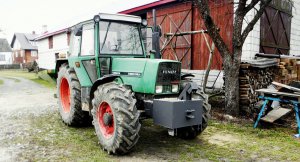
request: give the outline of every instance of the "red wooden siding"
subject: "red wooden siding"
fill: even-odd
[[[206,45],[206,42],[201,34],[193,34],[195,35],[178,36],[173,37],[170,42],[162,52],[163,58],[168,59],[176,60],[177,59],[182,62],[182,68],[187,69],[202,70],[206,68],[209,56],[209,51]],[[157,23],[161,26],[163,35],[166,33],[178,33],[186,31],[192,31],[205,29],[205,26],[202,20],[199,16],[199,13],[196,7],[195,7],[190,3],[181,2],[183,3],[179,3],[170,5],[166,5],[156,8],[157,16]],[[232,42],[233,20],[233,4],[231,1],[223,0],[218,1],[210,4],[211,8],[211,12],[215,22],[221,30],[220,32],[226,43],[231,47]],[[213,60],[212,69],[222,69],[222,61],[219,52],[215,49],[216,51]],[[147,17],[149,25],[152,25],[152,11],[147,11]],[[162,36],[160,44],[162,48],[164,42],[166,41],[164,36]],[[207,37],[211,43],[208,35]]]
[[[214,2],[210,1],[211,14],[214,21],[216,25],[220,28],[220,32],[221,36],[224,40],[228,47],[232,50],[232,43],[233,21],[233,4],[231,1],[223,0],[222,0]],[[201,34],[196,34],[192,36],[193,43],[192,45],[193,60],[192,69],[199,69],[201,70],[206,68],[209,57],[209,50],[206,45],[204,38]],[[203,21],[199,16],[200,13],[196,7],[194,7],[193,10],[193,26],[192,30],[197,30],[206,29],[205,25]],[[222,60],[219,52],[216,47],[214,55],[211,69],[218,69],[218,70],[222,69]],[[207,34],[207,38],[208,38],[210,43],[211,43],[211,39]]]
[[[157,9],[157,24],[161,25],[162,34],[167,33],[173,33],[183,31],[191,31],[192,13],[192,7],[191,3],[181,3],[170,6],[168,6],[161,8]],[[189,35],[182,37],[183,36],[178,37],[174,37],[171,41],[162,52],[162,57],[165,59],[169,59],[176,60],[176,58],[182,62],[182,67],[186,69],[191,69],[191,36]],[[147,18],[150,25],[152,25],[152,13],[151,11],[147,13]],[[165,37],[162,35],[160,44],[162,49],[163,43],[165,41]]]

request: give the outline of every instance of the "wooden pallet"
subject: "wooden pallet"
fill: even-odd
[[[281,108],[276,108],[271,111],[266,115],[262,118],[260,119],[266,122],[272,123],[282,117],[286,115],[290,112],[291,112],[291,109],[283,108],[279,107]]]

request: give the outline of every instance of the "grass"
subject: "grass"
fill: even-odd
[[[2,85],[4,83],[3,80],[0,79],[0,85]]]
[[[125,159],[129,161],[140,161],[144,160],[159,161],[163,160],[172,161],[198,161],[202,160],[221,161],[299,161],[299,156],[300,140],[293,137],[296,131],[290,128],[276,127],[260,129],[253,129],[252,123],[234,123],[211,120],[206,130],[197,138],[193,140],[184,140],[173,137],[167,136],[167,130],[159,126],[155,126],[151,120],[146,120],[142,121],[142,128],[140,132],[140,139],[132,153],[124,156],[112,156],[101,150],[93,127],[81,128],[71,128],[62,123],[57,111],[52,114],[45,114],[37,117],[25,116],[15,119],[17,123],[30,124],[30,129],[23,130],[21,135],[6,140],[6,145],[25,145],[27,149],[23,149],[18,161],[100,161],[119,161]],[[48,87],[54,88],[53,84],[40,79],[37,74],[20,71],[0,71],[0,76],[9,77],[17,77],[26,78]]]
[[[0,73],[0,77],[5,77],[3,78],[12,79],[16,81],[14,82],[19,82],[21,81],[17,78],[13,78],[16,77],[18,77],[28,79],[33,81],[46,87],[51,88],[55,88],[55,83],[54,81],[52,82],[41,79],[41,78],[38,74],[32,73],[26,72],[28,71],[18,70],[1,70]]]
[[[25,137],[23,136],[8,141],[16,144],[21,143],[31,143],[22,155],[24,159],[44,161],[118,161],[124,159],[133,158],[137,161],[144,159],[154,161],[164,160],[171,161],[198,161],[204,159],[214,161],[262,161],[266,159],[272,161],[295,161],[299,160],[299,155],[298,150],[300,146],[300,140],[293,137],[295,131],[287,128],[259,129],[253,129],[251,124],[246,124],[226,123],[214,120],[210,121],[209,126],[197,139],[191,140],[184,140],[173,137],[167,135],[167,130],[158,126],[154,126],[152,120],[144,120],[142,123],[143,126],[140,132],[140,140],[131,154],[123,156],[112,156],[101,150],[93,127],[81,128],[71,128],[62,123],[58,113],[53,114],[49,114],[34,118],[31,117],[24,120],[30,123],[31,129],[27,131],[31,134]],[[48,152],[47,156],[43,156],[43,151]],[[230,137],[224,139],[222,137]],[[38,146],[38,149],[34,149]]]

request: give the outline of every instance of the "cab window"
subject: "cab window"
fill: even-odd
[[[94,50],[94,24],[86,24],[88,25],[84,25],[82,31],[82,36],[81,40],[82,38],[81,45],[81,56],[95,55]]]

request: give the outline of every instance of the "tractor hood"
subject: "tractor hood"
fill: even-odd
[[[143,93],[154,94],[158,75],[158,73],[163,73],[158,71],[161,64],[176,64],[178,68],[174,69],[164,69],[164,73],[168,73],[166,76],[170,73],[179,74],[180,74],[180,66],[181,68],[180,62],[175,61],[171,60],[159,59],[134,58],[113,58],[112,63],[112,74],[117,74],[121,76],[123,84],[130,85],[132,86],[133,91]]]

